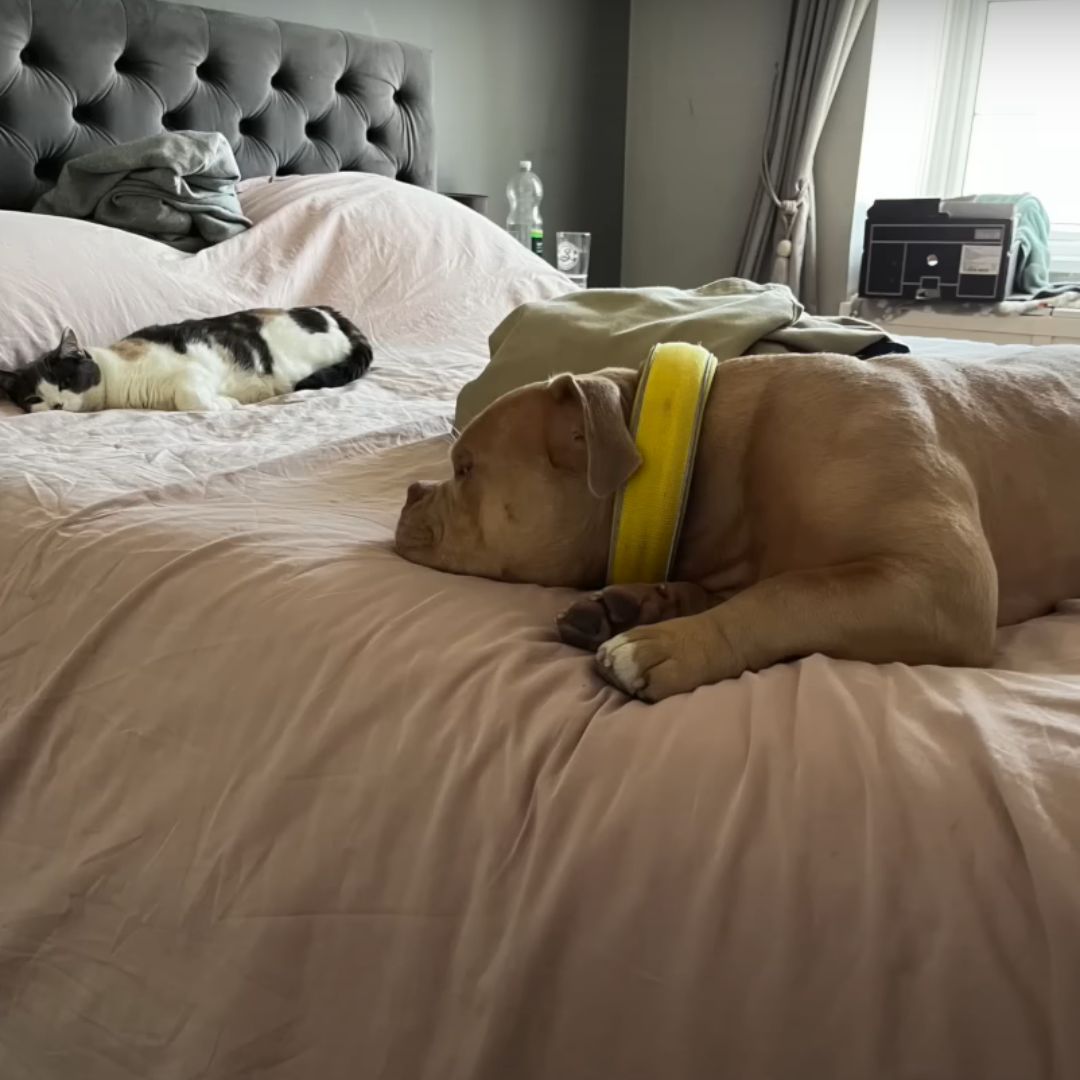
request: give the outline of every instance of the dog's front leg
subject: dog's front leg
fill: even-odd
[[[720,597],[712,596],[699,585],[685,582],[672,583],[612,585],[582,597],[559,615],[556,620],[557,631],[562,641],[575,647],[595,652],[602,644],[618,634],[633,628],[699,613],[720,602]]]
[[[992,655],[996,615],[996,579],[988,551],[983,558],[971,558],[965,565],[918,567],[898,559],[869,560],[830,568],[787,572],[760,581],[721,604],[699,614],[635,628],[614,637],[599,648],[596,660],[600,674],[625,692],[651,702],[793,658],[820,652],[836,658],[881,663],[986,665]]]

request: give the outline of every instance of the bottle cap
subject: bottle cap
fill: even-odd
[[[519,163],[520,168],[524,171],[531,171],[532,165],[531,160],[521,160]]]

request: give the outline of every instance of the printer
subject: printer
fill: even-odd
[[[867,213],[859,286],[859,296],[917,301],[1000,301],[1012,292],[1016,264],[1018,211],[1014,202],[978,202],[971,196],[951,199],[884,199],[875,201]]]

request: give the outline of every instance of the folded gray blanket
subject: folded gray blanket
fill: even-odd
[[[34,212],[85,219],[148,236],[184,251],[196,251],[236,235],[251,226],[241,210],[235,188],[240,173],[226,136],[215,132],[183,131],[150,136],[83,155],[65,163],[56,186],[42,196],[33,207]]]

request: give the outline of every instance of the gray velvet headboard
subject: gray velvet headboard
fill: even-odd
[[[65,160],[107,145],[171,129],[219,130],[231,140],[243,177],[350,170],[377,173],[431,188],[434,183],[431,59],[426,51],[396,42],[156,0],[0,0],[0,209],[26,210],[56,179]]]

